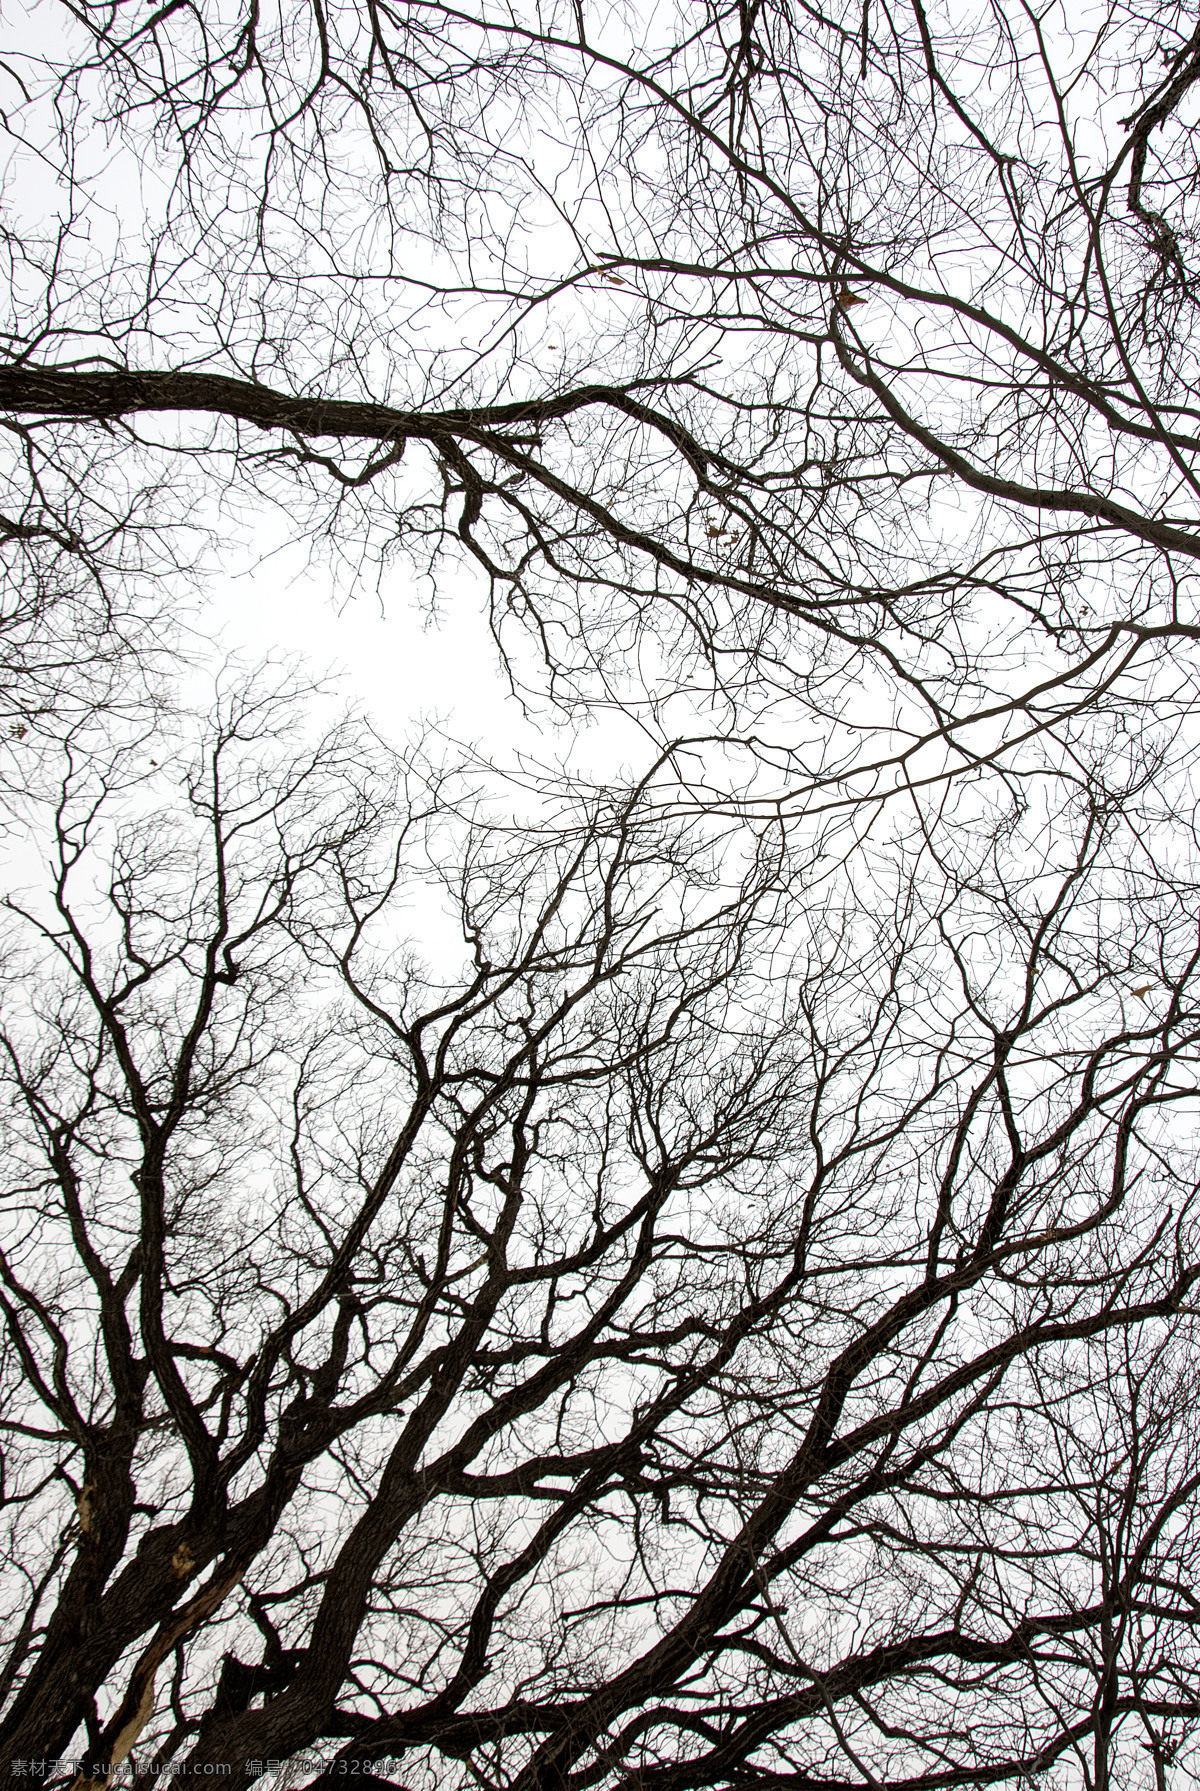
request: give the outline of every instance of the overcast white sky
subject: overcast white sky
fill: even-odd
[[[565,728],[552,710],[526,715],[509,687],[488,623],[486,583],[464,568],[439,585],[438,614],[434,619],[398,567],[382,597],[369,573],[356,591],[345,578],[310,562],[306,544],[260,557],[234,548],[221,575],[204,579],[200,628],[213,645],[212,667],[227,653],[252,662],[280,654],[301,656],[310,674],[337,673],[340,699],[366,711],[383,736],[398,744],[411,735],[423,718],[435,719],[449,735],[502,764],[519,754],[549,762],[567,758],[578,773],[604,780],[645,766],[655,749],[640,728],[625,715],[594,712],[582,727]],[[271,530],[273,518],[266,516],[264,534]],[[207,694],[210,667],[202,671]]]
[[[396,736],[420,713],[437,713],[458,735],[483,741],[490,736],[507,742],[522,725],[499,675],[497,661],[480,613],[480,595],[462,587],[451,593],[437,622],[429,623],[414,600],[399,592],[387,599],[385,615],[378,595],[369,587],[347,601],[334,596],[332,578],[278,556],[255,568],[210,582],[206,618],[219,645],[255,660],[278,651],[301,654],[314,672],[330,669],[342,674],[340,686],[347,698],[360,702],[387,735]]]

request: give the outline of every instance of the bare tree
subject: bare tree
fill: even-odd
[[[8,59],[15,167],[57,170],[54,227],[14,226],[9,242],[13,310],[0,382],[22,526],[50,526],[95,452],[116,509],[142,490],[186,490],[176,521],[224,500],[274,498],[338,550],[435,565],[447,548],[475,557],[492,585],[495,619],[524,618],[565,690],[642,633],[707,664],[728,698],[744,659],[828,718],[845,715],[845,681],[866,675],[884,687],[885,762],[902,780],[927,746],[945,775],[997,757],[1083,709],[1164,702],[1163,652],[1190,686],[1196,530],[1193,93],[1200,53],[1190,13],[1121,0],[1087,19],[1025,7],[962,8],[750,5],[501,11],[441,4],[94,5],[64,7],[62,46]],[[135,205],[119,176],[146,173]]]
[[[1136,1748],[1150,1756],[1154,1784],[1162,1791],[1170,1769],[1194,1757],[1197,1620],[1194,1506],[1198,1483],[1195,1438],[1195,1388],[1189,1355],[1162,1350],[1163,1336],[1152,1327],[1149,1336],[1128,1332],[1099,1353],[1109,1371],[1082,1402],[1068,1392],[1076,1365],[1064,1360],[1048,1383],[1036,1382],[1025,1417],[1026,1429],[1074,1487],[1079,1515],[1077,1534],[1067,1547],[1047,1548],[1045,1531],[1037,1535],[1038,1572],[1053,1560],[1056,1589],[1076,1614],[1041,1651],[1038,1691],[1065,1717],[1081,1703],[1072,1677],[1083,1669],[1092,1682],[1091,1699],[1075,1719],[1071,1745],[1083,1783],[1100,1791],[1130,1775],[1129,1754]],[[1079,1623],[1077,1614],[1089,1599],[1101,1618],[1094,1626]],[[1122,1730],[1135,1732],[1136,1742],[1121,1749]]]
[[[923,6],[487,10],[175,4],[63,8],[61,43],[22,43],[1,65],[12,166],[3,406],[11,749],[29,826],[6,909],[3,1037],[4,1601],[0,1772],[100,1785],[121,1772],[550,1791],[990,1785],[1044,1774],[1166,1789],[1196,1722],[1194,1325],[1197,886],[1191,763],[1195,560],[1193,19],[1122,3],[1078,22],[1013,6],[964,20]],[[526,623],[559,693],[631,701],[662,752],[622,788],[394,752],[352,720],[312,733],[304,693],[261,671],[190,723],[154,684],[161,617],[214,521],[274,501],[335,554],[482,566],[498,631]],[[723,709],[684,739],[674,722],[700,675]]]
[[[312,739],[299,722],[305,700],[262,673],[227,688],[199,736],[155,755],[183,770],[147,780],[144,741],[72,754],[41,832],[49,876],[7,906],[13,940],[5,1024],[4,1477],[8,1603],[2,1771],[105,1781],[120,1765],[249,1779],[261,1772],[512,1788],[987,1784],[1034,1774],[1087,1747],[1148,1782],[1197,1709],[1193,1657],[1164,1638],[1191,1632],[1186,1535],[1198,1469],[1184,1367],[1199,1267],[1193,1206],[1196,899],[1184,825],[1161,813],[1144,765],[1110,752],[1057,810],[929,831],[928,820],[839,857],[681,809],[669,759],[624,791],[563,781],[481,793],[478,774],[391,753],[352,722]],[[1097,1415],[1121,1360],[1141,1389],[1124,1429]],[[413,908],[429,962],[404,945],[402,915]]]

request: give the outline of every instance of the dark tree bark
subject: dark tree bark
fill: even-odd
[[[126,1760],[244,1783],[272,1759],[319,1778],[505,1785],[992,1784],[1084,1759],[1097,1783],[1183,1746],[1196,1712],[1195,1617],[1183,1547],[1200,1487],[1191,1361],[1196,1258],[1189,1138],[1197,961],[1194,884],[1129,866],[1149,797],[1100,784],[1054,817],[1052,888],[1009,817],[931,850],[926,824],[822,872],[815,848],[765,832],[747,855],[718,816],[685,812],[666,760],[628,791],[531,787],[526,828],[470,819],[472,778],[393,757],[352,724],[307,744],[296,733],[305,699],[259,682],[232,692],[147,801],[142,744],[114,744],[107,763],[73,753],[45,822],[51,881],[7,910],[29,954],[9,984],[6,1028],[5,1473],[12,1603],[4,1764],[60,1758],[100,1781]],[[424,881],[451,897],[462,924],[460,962],[435,975],[399,948],[398,907]]]
[[[1185,1773],[1197,1714],[1194,1138],[1197,946],[1193,756],[1197,446],[1195,21],[1177,8],[1111,7],[1086,40],[1045,14],[787,6],[486,12],[437,4],[87,5],[0,60],[12,169],[0,407],[0,775],[19,852],[5,911],[3,1084],[0,1773],[100,1785],[122,1773],[526,1791],[989,1786],[1056,1771],[1099,1791]],[[641,779],[602,789],[525,769],[498,793],[487,768],[398,754],[349,721],[320,736],[273,674],[226,688],[211,715],[187,721],[167,679],[181,609],[236,530],[277,511],[289,530],[363,569],[479,567],[512,678],[564,708],[627,702],[657,757]]]
[[[722,699],[775,686],[853,731],[900,782],[929,741],[948,751],[943,776],[1018,756],[1029,731],[1167,699],[1152,683],[1165,647],[1192,674],[1200,426],[1193,303],[1197,148],[1188,106],[1199,68],[1194,23],[1176,8],[1113,7],[1087,44],[1010,9],[970,28],[921,4],[862,23],[861,7],[658,9],[644,39],[615,16],[492,14],[422,1],[404,9],[292,4],[267,21],[256,7],[66,7],[63,55],[9,61],[13,138],[58,172],[59,225],[12,233],[12,304],[0,401],[9,418],[9,542],[47,531],[63,551],[119,568],[130,539],[161,568],[222,493],[272,505],[362,566],[401,554],[437,581],[448,553],[483,569],[501,638],[525,627],[564,701],[595,698],[595,672],[661,641],[682,683],[709,675]],[[827,673],[871,679],[893,724],[872,728],[826,696]],[[92,222],[108,185],[146,166],[144,218],[115,205],[103,244]],[[117,161],[93,167],[96,130],[115,136]],[[733,718],[757,742],[757,711]]]

